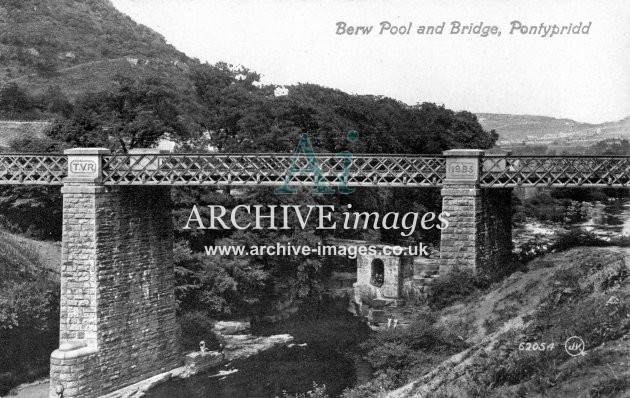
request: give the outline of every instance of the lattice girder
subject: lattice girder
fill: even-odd
[[[22,154],[0,154],[0,184],[25,185],[37,184],[38,185],[63,185],[62,179],[67,175],[67,156],[61,155]]]
[[[295,163],[293,154],[175,154],[162,154],[101,155],[102,180],[105,185],[175,185],[242,186],[282,186],[286,182],[291,186],[317,186],[317,177],[322,179],[328,187],[335,188],[344,182],[349,187],[442,187],[446,176],[446,160],[445,156],[425,155],[416,156],[400,155],[354,155],[348,159],[334,154],[319,154],[314,157],[320,177],[313,173],[313,166],[305,155],[300,156]],[[485,156],[478,159],[481,166],[479,185],[486,188],[529,186],[595,187],[630,187],[630,156]],[[54,154],[0,154],[0,184],[24,184],[61,185],[68,174],[68,159],[66,155]],[[288,173],[292,166],[294,172]]]
[[[282,186],[287,182],[289,186],[316,186],[320,177],[330,187],[335,187],[345,181],[346,186],[423,186],[434,187],[441,186],[445,173],[445,160],[441,157],[424,157],[381,155],[353,155],[348,166],[346,158],[336,155],[314,155],[316,166],[312,165],[308,157],[300,155],[294,163],[295,158],[293,154],[183,154],[137,155],[112,155],[103,157],[103,176],[105,184],[116,185],[243,185]]]
[[[588,187],[625,187],[630,186],[630,157],[621,156],[605,157],[570,156],[547,157],[541,156],[489,156],[483,158],[481,179],[480,184],[484,187],[548,186],[577,187],[581,186]]]

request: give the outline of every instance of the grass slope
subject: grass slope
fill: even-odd
[[[61,261],[61,248],[60,243],[39,241],[13,234],[4,231],[0,231],[0,284],[17,283],[38,278],[45,278],[55,281],[59,281],[59,272]]]
[[[161,75],[182,89],[186,89],[188,64],[196,62],[166,43],[162,36],[120,12],[107,0],[7,0],[0,5],[0,84],[14,82],[34,94],[42,93],[48,86],[59,86],[71,99],[82,93],[111,89],[115,77],[139,78],[149,75]]]
[[[393,398],[428,397],[442,398],[451,397],[567,397],[630,397],[630,368],[627,361],[630,356],[630,248],[588,248],[582,247],[559,253],[549,254],[528,264],[528,271],[516,273],[485,294],[443,310],[439,322],[466,340],[472,347],[449,358],[415,381],[385,396]],[[579,336],[585,341],[586,355],[571,357],[565,352],[564,343],[569,336]],[[553,349],[541,351],[520,350],[521,343],[554,343]]]

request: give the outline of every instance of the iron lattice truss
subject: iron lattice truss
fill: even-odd
[[[344,182],[348,187],[402,186],[435,187],[441,186],[445,175],[445,159],[441,157],[425,157],[382,155],[353,155],[351,160],[335,155],[314,155],[315,164],[311,164],[306,156],[300,156],[295,163],[293,154],[241,154],[207,155],[174,154],[170,155],[120,155],[104,156],[103,171],[104,183],[110,185],[217,185],[246,186],[284,186],[289,169],[297,170],[288,179],[288,186],[316,186],[318,177],[312,170],[321,170],[320,176],[328,187],[335,187]]]
[[[0,184],[6,185],[9,184],[16,185],[20,184],[55,185],[63,185],[62,179],[67,175],[67,157],[63,155],[21,154],[0,154]]]
[[[300,156],[293,166],[294,154],[143,154],[126,155],[106,155],[102,157],[103,170],[102,177],[105,185],[149,185],[284,186],[288,169],[303,170],[291,174],[288,182],[289,186],[317,186],[317,176],[312,172],[313,166],[305,156]],[[488,188],[531,186],[588,187],[630,187],[630,156],[597,157],[485,156],[480,161],[480,186]],[[354,155],[348,160],[336,155],[321,155],[315,155],[316,164],[327,186],[333,188],[344,182],[349,187],[441,187],[446,177],[446,158],[442,156]],[[62,185],[68,169],[67,156],[55,154],[0,154],[0,184],[17,184]]]
[[[480,180],[481,187],[553,186],[562,187],[630,187],[630,157],[624,156],[611,157],[563,156],[554,157],[534,156],[489,156],[483,158]]]

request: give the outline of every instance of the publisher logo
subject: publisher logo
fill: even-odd
[[[572,336],[565,341],[565,351],[571,356],[581,356],[585,355],[585,343],[581,338],[576,336]]]

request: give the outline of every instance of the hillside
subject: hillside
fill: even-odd
[[[509,145],[520,144],[524,141],[530,144],[547,144],[560,143],[584,146],[606,139],[617,138],[630,139],[630,117],[617,121],[595,124],[582,123],[567,119],[560,119],[542,116],[483,113],[477,113],[480,124],[486,129],[495,129],[499,135],[499,145]]]
[[[560,398],[589,397],[630,397],[630,369],[627,365],[627,359],[630,355],[630,310],[628,305],[630,298],[630,248],[576,248],[565,252],[549,254],[528,264],[528,271],[516,273],[483,295],[443,310],[438,323],[463,336],[470,347],[434,367],[414,382],[386,395],[390,398],[453,397],[556,397]],[[570,356],[565,350],[565,341],[572,336],[579,336],[585,343],[585,355]],[[527,342],[531,346],[545,343],[545,349],[526,350]]]
[[[49,374],[49,354],[58,346],[59,330],[59,308],[61,247],[59,243],[38,241],[0,230],[0,340],[2,347],[0,351],[0,396],[4,396],[13,387],[21,383],[34,381]]]
[[[0,120],[0,148],[8,147],[10,142],[18,137],[26,135],[30,136],[41,137],[45,131],[50,126],[50,122],[44,121],[22,121]]]
[[[36,240],[14,234],[0,230],[0,277],[1,285],[7,283],[15,284],[28,280],[33,280],[41,278],[58,282],[61,262],[61,245],[57,243]]]
[[[109,0],[88,0],[84,1],[70,0],[10,0],[0,5],[0,59],[4,68],[0,68],[0,84],[17,83],[33,94],[41,94],[48,86],[59,86],[71,100],[81,93],[106,90],[122,77],[133,78],[156,74],[176,84],[183,89],[188,89],[187,80],[184,76],[188,70],[188,64],[196,62],[166,43],[162,36],[150,29],[136,23],[129,17],[116,10]]]

